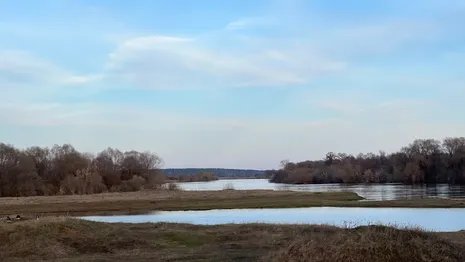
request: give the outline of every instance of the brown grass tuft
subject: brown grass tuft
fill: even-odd
[[[89,253],[112,253],[118,250],[135,248],[146,245],[146,242],[139,239],[124,228],[118,227],[111,224],[95,223],[76,219],[62,218],[41,218],[43,219],[27,221],[20,223],[8,224],[4,223],[0,224],[0,260],[8,258],[27,258],[32,260],[45,259],[52,259],[79,255]]]
[[[331,262],[335,261],[354,262],[429,262],[437,261],[450,262],[465,261],[465,255],[461,248],[431,233],[423,232],[418,230],[398,229],[393,227],[379,226],[363,226],[352,229],[347,229],[341,230],[334,234],[319,234],[307,235],[292,243],[287,247],[276,253],[272,253],[265,259],[268,261],[279,262],[283,261],[292,262]]]

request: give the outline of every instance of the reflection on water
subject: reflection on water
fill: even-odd
[[[272,223],[295,224],[326,224],[340,226],[354,226],[378,223],[387,225],[408,226],[417,226],[427,230],[436,231],[456,231],[465,229],[465,209],[448,209],[440,208],[436,209],[418,208],[414,209],[410,208],[345,208],[323,207],[316,207],[312,208],[265,209],[240,209],[218,210],[196,211],[171,211],[155,212],[143,215],[113,216],[97,216],[81,217],[84,219],[95,221],[110,222],[139,223],[152,222],[162,222],[185,223],[209,225],[235,223]]]
[[[465,186],[460,186],[443,184],[433,185],[415,185],[415,186],[399,184],[356,184],[352,185],[346,184],[318,184],[296,185],[279,184],[271,183],[266,179],[233,179],[231,180],[220,180],[208,182],[193,182],[177,183],[185,190],[220,190],[224,189],[228,186],[232,186],[235,190],[252,190],[257,189],[280,190],[306,191],[311,192],[339,192],[343,191],[354,192],[368,200],[385,200],[406,199],[417,197],[465,197]]]

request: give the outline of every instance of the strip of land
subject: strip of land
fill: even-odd
[[[247,224],[241,225],[202,226],[182,224],[155,223],[139,224],[102,223],[66,218],[45,218],[15,223],[0,223],[0,261],[7,261],[219,261],[223,262],[236,261],[264,261],[271,262],[294,261],[326,262],[341,261],[378,261],[407,262],[440,261],[453,262],[464,261],[465,232],[441,233],[424,232],[414,229],[399,229],[381,226],[365,226],[351,229],[326,226]]]
[[[0,215],[14,215],[19,214],[27,216],[44,215],[96,215],[141,213],[153,211],[200,210],[246,208],[284,208],[307,207],[394,207],[417,208],[465,208],[465,199],[451,199],[423,198],[407,200],[379,201],[358,201],[364,199],[352,192],[333,192],[317,193],[282,191],[260,190],[245,191],[233,190],[211,191],[177,191],[155,190],[148,191],[121,193],[108,193],[88,195],[46,196],[34,197],[0,198]]]
[[[90,195],[54,196],[7,198],[0,198],[0,215],[21,214],[25,215],[34,214],[56,215],[54,214],[87,215],[129,213],[146,212],[158,210],[170,211],[177,210],[199,210],[245,208],[285,208],[318,206],[326,203],[349,202],[363,199],[355,193],[347,192],[321,193],[303,193],[288,191],[257,190],[249,191],[228,190],[216,191],[177,191],[156,190],[124,193],[110,193]]]

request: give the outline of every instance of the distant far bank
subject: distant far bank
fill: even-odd
[[[193,175],[201,173],[212,173],[216,175],[219,179],[223,179],[230,178],[228,179],[241,178],[264,178],[265,170],[245,169],[238,169],[216,168],[167,168],[165,169],[161,169],[162,173],[168,176],[177,175]]]

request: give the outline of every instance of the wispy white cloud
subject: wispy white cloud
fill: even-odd
[[[317,27],[315,23],[303,24],[287,21],[280,24],[268,18],[260,17],[249,17],[230,22],[224,29],[191,36],[187,38],[181,37],[157,35],[148,35],[126,39],[120,42],[115,51],[110,54],[109,61],[114,74],[122,75],[145,88],[164,89],[225,87],[264,86],[292,86],[308,84],[314,79],[349,68],[353,69],[355,61],[375,55],[389,55],[408,45],[425,45],[436,42],[444,33],[444,28],[435,21],[426,19],[393,19],[381,18],[368,22],[345,25],[341,24],[327,28]],[[293,33],[276,35],[263,33],[262,29],[270,30],[276,27],[282,30],[287,28]],[[314,18],[326,22],[330,21],[331,16],[324,18]],[[253,33],[237,30],[254,28]]]
[[[244,29],[250,27],[264,26],[268,26],[276,24],[275,20],[269,17],[249,17],[247,18],[241,18],[237,20],[228,23],[225,28],[227,30],[237,30]]]
[[[315,51],[309,46],[294,46],[290,43],[284,48],[264,45],[260,51],[246,51],[249,46],[244,43],[236,42],[239,46],[233,50],[225,48],[212,48],[211,46],[219,43],[205,42],[203,38],[184,39],[162,36],[148,36],[125,40],[109,58],[111,67],[117,69],[116,73],[128,76],[140,83],[150,85],[143,87],[160,89],[167,88],[209,88],[213,82],[218,87],[251,86],[267,86],[294,85],[307,83],[314,77],[322,75],[343,69],[346,64],[342,61],[335,61]],[[228,43],[229,47],[236,43]]]
[[[78,76],[71,76],[65,79],[66,80],[62,82],[64,83],[75,84],[83,84],[92,82],[102,80],[106,77],[104,74],[94,74],[96,75]]]
[[[249,22],[247,20],[243,19],[242,20],[238,20],[228,23],[226,27],[227,30],[235,30],[243,28],[249,25]]]
[[[4,85],[13,84],[37,85],[48,84],[62,84],[85,83],[96,80],[101,79],[103,75],[78,76],[52,63],[40,58],[29,52],[13,50],[5,51],[0,50],[0,82]]]

